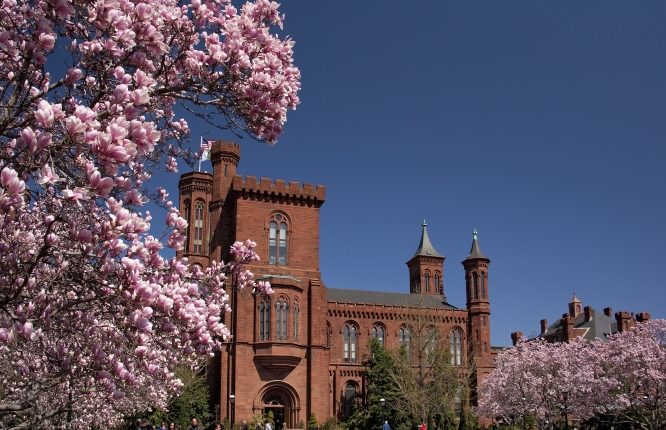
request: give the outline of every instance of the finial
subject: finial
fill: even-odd
[[[422,225],[424,227],[428,226],[427,225],[426,221],[424,218]]]
[[[473,232],[473,240],[477,240],[477,235],[478,233],[476,229],[474,227]]]

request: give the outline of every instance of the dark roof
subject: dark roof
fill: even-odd
[[[423,256],[445,258],[436,251],[434,247],[431,243],[427,231],[427,224],[424,219],[422,226],[422,234],[420,242],[418,248],[415,253],[411,260],[418,256]]]
[[[469,255],[467,257],[465,260],[480,259],[484,259],[489,260],[482,252],[478,243],[477,233],[476,229],[474,230],[473,231],[473,240]]]
[[[602,312],[598,312],[592,309],[592,315],[590,321],[585,321],[585,314],[582,312],[574,318],[573,327],[577,329],[587,329],[582,338],[589,340],[597,339],[606,340],[609,335],[617,332],[617,323],[615,319],[606,315]],[[539,336],[548,338],[553,337],[559,337],[559,334],[563,332],[562,322],[561,319],[550,325],[544,334]]]
[[[445,302],[441,296],[400,293],[373,291],[326,288],[327,302],[348,303],[378,305],[406,307],[416,307],[442,309],[457,310],[458,308]]]

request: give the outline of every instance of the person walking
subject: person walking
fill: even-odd
[[[389,426],[388,421],[384,421],[384,423],[382,427],[382,430],[391,430],[390,428],[390,424]]]

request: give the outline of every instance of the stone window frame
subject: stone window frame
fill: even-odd
[[[374,322],[370,332],[370,336],[377,339],[382,347],[384,348],[388,332],[386,327],[383,323],[379,322]],[[381,338],[380,335],[380,330],[381,332]]]
[[[259,303],[257,307],[258,311],[258,315],[259,341],[271,341],[271,298],[266,296],[260,297]]]
[[[425,292],[430,292],[431,280],[431,274],[429,270],[425,270],[424,275],[424,280]]]
[[[293,313],[293,319],[292,336],[294,340],[298,340],[300,333],[300,301],[298,297],[294,297],[292,306],[293,310],[292,315]]]
[[[344,363],[358,363],[358,357],[359,353],[358,349],[360,333],[359,324],[356,322],[351,320],[344,323],[342,329],[343,341],[342,354]]]
[[[268,264],[273,265],[284,266],[288,265],[289,259],[289,245],[291,233],[291,227],[292,223],[288,214],[283,211],[274,211],[269,215],[267,226],[268,235],[267,246]],[[284,231],[284,246],[282,243],[281,232]],[[285,226],[283,231],[281,226]]]
[[[449,341],[451,360],[451,365],[456,366],[462,366],[463,360],[463,338],[464,334],[463,330],[459,327],[453,327],[449,332]]]
[[[289,319],[290,301],[288,296],[284,294],[280,294],[275,301],[275,340],[285,341],[289,339]]]
[[[204,239],[205,235],[204,232],[204,228],[205,222],[204,221],[206,209],[206,203],[202,198],[197,198],[194,203],[193,235],[193,254],[203,254],[204,246]]]

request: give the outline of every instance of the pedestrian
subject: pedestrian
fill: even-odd
[[[390,424],[389,426],[388,421],[384,421],[384,423],[382,427],[382,430],[391,430],[390,428]]]
[[[197,418],[193,417],[192,419],[191,417],[191,426],[190,424],[189,430],[199,430],[199,426]]]
[[[171,422],[173,423],[170,423],[169,428],[169,430],[176,430],[176,426],[175,423]]]
[[[423,423],[419,426],[419,430],[427,430],[427,424],[425,422],[421,422]]]

